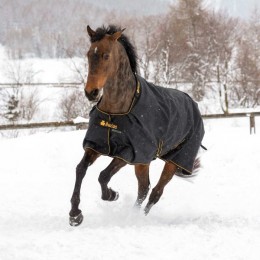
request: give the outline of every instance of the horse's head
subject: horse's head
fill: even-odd
[[[91,101],[97,101],[100,95],[100,91],[101,91],[109,79],[113,77],[117,71],[118,62],[116,62],[118,58],[119,54],[118,47],[119,44],[117,40],[119,39],[121,35],[124,30],[117,31],[111,35],[107,34],[100,39],[98,33],[93,30],[87,25],[87,30],[90,37],[91,45],[87,55],[89,67],[88,68],[88,75],[87,82],[85,88],[85,93],[87,98]]]

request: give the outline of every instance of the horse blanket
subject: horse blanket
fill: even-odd
[[[174,163],[188,173],[192,173],[193,165],[204,135],[204,127],[197,103],[193,101],[189,95],[178,90],[160,87],[148,82],[140,76],[137,76],[137,86],[135,95],[133,99],[132,104],[128,112],[124,114],[110,114],[103,111],[98,108],[98,104],[91,109],[90,116],[89,127],[83,142],[83,149],[89,148],[101,154],[116,158],[120,158],[130,164],[149,164],[153,159],[157,158]]]

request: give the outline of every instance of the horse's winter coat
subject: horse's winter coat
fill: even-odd
[[[137,76],[137,86],[135,95],[131,106],[127,114],[109,114],[99,109],[98,104],[91,109],[89,126],[83,144],[84,149],[90,148],[101,154],[120,158],[131,164],[148,164],[157,157],[167,161],[172,162],[181,168],[190,173],[192,172],[194,161],[204,135],[204,127],[197,103],[192,100],[187,94],[177,90],[160,87],[148,82],[139,76]]]

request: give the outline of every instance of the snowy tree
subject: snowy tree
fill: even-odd
[[[205,53],[206,42],[205,27],[207,15],[206,11],[202,7],[202,0],[180,0],[177,8],[178,12],[177,14],[178,23],[183,24],[183,32],[187,47],[187,51],[185,59],[186,62],[185,67],[184,75],[187,80],[191,81],[192,85],[192,93],[194,98],[199,101],[203,98],[205,90],[204,91],[206,78],[205,72],[208,65]]]
[[[177,4],[172,6],[169,12],[160,28],[160,35],[159,39],[160,43],[158,50],[157,59],[155,59],[157,72],[156,75],[160,75],[160,79],[159,82],[165,85],[169,85],[179,81],[192,82],[192,91],[193,97],[197,100],[201,100],[204,95],[205,82],[206,80],[208,68],[210,66],[205,55],[205,48],[207,37],[204,32],[205,26],[205,22],[207,15],[206,11],[202,9],[202,1],[198,0],[180,0]]]
[[[153,57],[153,67],[155,68],[154,81],[159,84],[166,86],[171,85],[183,79],[182,73],[186,59],[187,47],[186,41],[184,39],[183,28],[183,24],[178,22],[175,15],[175,10],[172,6],[171,10],[165,18],[161,20],[157,30],[158,30],[159,34],[154,40],[154,41],[158,46]]]
[[[175,72],[174,74],[175,69],[175,65],[177,65],[172,62],[172,55],[171,46],[172,42],[167,34],[167,30],[163,29],[165,30],[161,31],[160,47],[158,48],[159,52],[155,61],[154,65],[155,69],[155,73],[154,78],[155,82],[164,86],[168,87],[174,80]]]
[[[5,107],[5,112],[3,114],[4,117],[10,121],[13,122],[17,121],[19,118],[21,113],[19,109],[19,101],[17,97],[14,96],[16,95],[11,95]]]
[[[158,50],[159,46],[158,36],[159,38],[160,36],[158,26],[159,26],[158,17],[156,16],[149,16],[142,19],[141,19],[139,23],[137,24],[138,28],[138,32],[140,33],[141,37],[137,40],[139,48],[139,66],[142,70],[144,78],[148,79],[152,77],[152,71],[151,69],[153,65],[153,59],[157,50]]]
[[[255,9],[252,14],[251,19],[245,26],[243,30],[244,35],[241,40],[238,46],[238,53],[236,63],[237,63],[238,71],[236,76],[239,83],[235,90],[236,95],[239,102],[242,106],[252,107],[256,106],[260,104],[260,47],[260,15],[259,10]]]
[[[238,20],[233,18],[228,17],[226,14],[219,12],[208,12],[207,20],[206,25],[207,25],[205,30],[207,35],[208,43],[206,47],[207,53],[207,61],[210,65],[208,68],[208,77],[211,79],[209,80],[218,83],[213,85],[218,88],[214,90],[219,94],[220,104],[223,112],[228,114],[229,110],[230,100],[232,92],[233,87],[233,83],[235,79],[236,67],[235,61],[236,51],[236,47],[239,40],[239,31],[238,29],[240,24]]]

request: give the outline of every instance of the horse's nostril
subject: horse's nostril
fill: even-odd
[[[90,94],[85,90],[84,89],[85,95],[88,99],[90,98]]]
[[[99,92],[99,90],[97,89],[93,89],[95,90],[91,91],[91,93],[90,93],[93,98],[96,98],[98,96]]]
[[[90,101],[94,101],[97,97],[99,93],[99,90],[97,89],[92,90],[89,94],[85,89],[85,95],[88,99]]]

